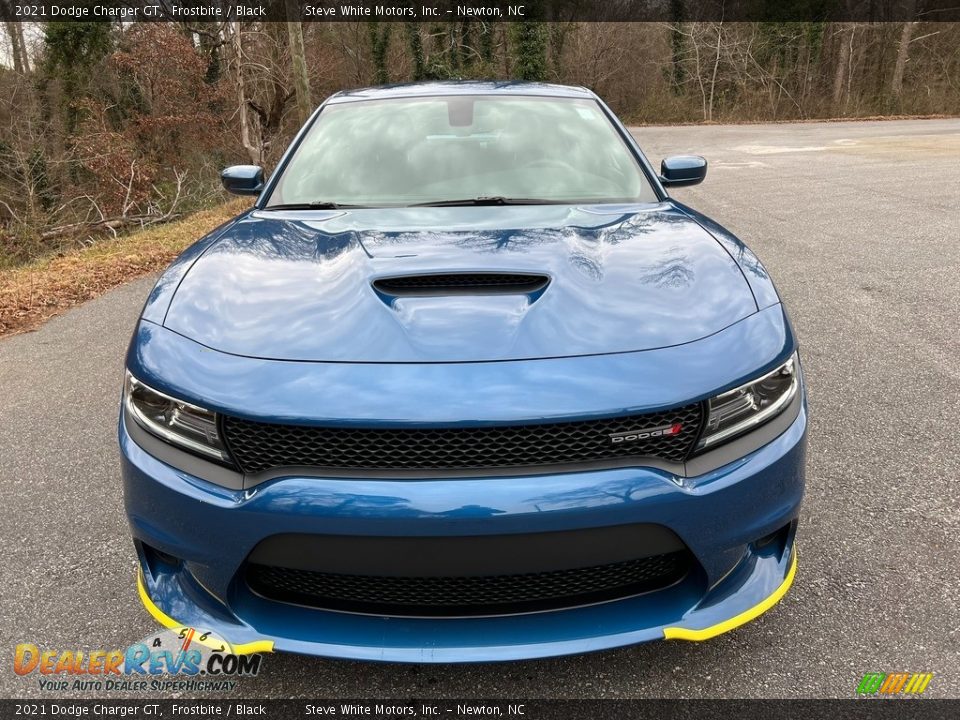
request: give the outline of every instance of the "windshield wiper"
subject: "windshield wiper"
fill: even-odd
[[[512,198],[501,196],[479,196],[481,197],[452,200],[448,200],[418,203],[411,205],[411,207],[443,207],[466,206],[489,206],[512,205],[526,205],[557,204],[553,201],[533,198]]]
[[[323,201],[318,201],[307,203],[297,203],[269,205],[264,208],[266,210],[310,210],[333,209],[353,208],[359,206],[341,204],[333,202]]]
[[[411,204],[405,207],[438,207],[526,205],[557,204],[561,201],[556,201],[533,198],[513,198],[501,196],[482,196],[471,198],[435,201]],[[316,201],[307,203],[295,203],[271,205],[266,206],[263,210],[315,210],[372,207],[324,201]]]

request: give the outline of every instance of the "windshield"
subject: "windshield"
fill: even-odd
[[[424,204],[481,204],[468,201],[550,203],[654,202],[658,200],[640,166],[595,100],[545,97],[459,96],[404,98],[335,104],[325,107],[286,166],[266,206],[324,204],[368,206],[402,206]]]

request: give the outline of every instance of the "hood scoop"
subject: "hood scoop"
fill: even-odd
[[[373,282],[374,289],[380,293],[394,298],[401,297],[420,297],[462,295],[515,295],[520,294],[538,297],[550,282],[549,276],[538,274],[516,273],[471,272],[467,273],[450,273],[406,275],[380,278]]]

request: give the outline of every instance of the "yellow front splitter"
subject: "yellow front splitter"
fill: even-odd
[[[137,579],[138,594],[144,607],[157,622],[168,629],[185,628],[191,628],[189,624],[180,622],[165,614],[152,600],[148,594],[142,570],[138,570]],[[259,640],[238,645],[227,642],[229,652],[236,655],[244,655],[267,652],[273,652],[274,642],[269,640]],[[217,648],[221,647],[220,639],[203,641],[195,637],[194,642],[199,642],[208,647]]]
[[[666,627],[663,631],[664,638],[668,640],[682,640],[698,642],[707,640],[730,631],[751,621],[763,614],[779,602],[789,589],[794,581],[797,567],[797,554],[794,548],[789,570],[784,580],[773,593],[759,603],[731,618],[703,629],[696,630],[680,627]],[[137,576],[138,593],[143,606],[158,623],[170,629],[191,627],[187,624],[177,621],[166,614],[153,602],[148,593],[141,569]],[[237,645],[230,644],[230,650],[233,654],[242,655],[274,651],[274,642],[269,640],[260,640]]]
[[[704,641],[730,631],[753,620],[771,608],[782,599],[793,583],[797,566],[797,554],[794,548],[790,567],[784,580],[774,592],[762,601],[754,606],[729,619],[706,628],[695,630],[679,627],[664,627],[664,639],[671,640]]]

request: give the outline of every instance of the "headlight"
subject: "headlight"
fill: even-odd
[[[222,462],[230,462],[230,457],[219,433],[216,413],[171,397],[149,388],[127,372],[124,390],[124,403],[127,410],[137,423],[147,431],[174,445]]]
[[[799,386],[797,353],[793,354],[788,361],[773,371],[751,382],[712,398],[708,402],[708,412],[704,431],[697,445],[698,450],[709,448],[746,432],[768,421],[784,410],[795,397]]]

